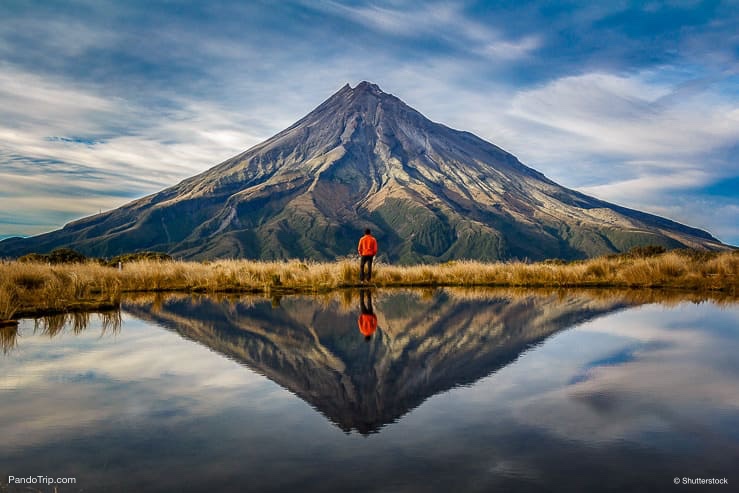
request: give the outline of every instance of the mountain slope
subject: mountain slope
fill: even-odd
[[[244,257],[267,259],[295,257],[329,259],[353,253],[360,231],[368,226],[377,232],[382,251],[390,261],[412,262],[472,258],[487,260],[515,258],[578,258],[621,251],[640,245],[718,249],[725,247],[708,233],[669,220],[610,204],[558,185],[503,150],[471,134],[435,124],[397,98],[364,81],[354,88],[346,85],[303,119],[257,146],[175,186],[103,214],[91,216],[66,225],[63,229],[28,239],[11,239],[0,243],[0,256],[15,256],[32,251],[43,252],[64,245],[90,255],[107,256],[139,250],[158,250],[186,258]]]

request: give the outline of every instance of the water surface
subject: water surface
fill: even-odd
[[[126,302],[124,314],[22,322],[17,332],[2,332],[0,360],[0,482],[11,491],[28,491],[5,483],[7,476],[77,477],[77,485],[58,487],[60,491],[696,491],[701,488],[673,484],[674,478],[727,478],[730,486],[703,487],[716,491],[730,491],[739,481],[739,305],[727,303],[653,302],[647,298],[622,293],[474,291],[378,291],[317,298],[301,296],[278,299],[171,296],[150,297]],[[362,320],[376,319],[375,331],[361,331]]]

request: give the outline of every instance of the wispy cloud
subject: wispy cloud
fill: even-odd
[[[501,40],[492,41],[483,47],[482,53],[488,54],[494,59],[498,59],[502,60],[509,59],[519,59],[526,56],[532,51],[540,46],[540,40],[536,37],[532,36],[528,36],[518,40],[513,41]]]
[[[463,4],[446,2],[428,2],[400,7],[393,5],[387,6],[372,4],[355,6],[331,1],[311,5],[326,12],[334,14],[372,30],[402,38],[425,38],[448,45],[452,49],[500,61],[523,58],[541,45],[538,37],[534,35],[512,38],[508,38],[499,30],[473,20],[462,11]]]
[[[538,125],[549,126],[565,132],[578,139],[578,148],[604,153],[654,156],[663,155],[693,155],[732,144],[739,139],[739,121],[736,117],[737,106],[728,101],[724,104],[708,104],[699,92],[679,99],[667,99],[673,92],[669,86],[645,82],[640,76],[623,77],[607,74],[594,73],[558,79],[540,88],[519,92],[514,98],[510,114]]]
[[[205,102],[177,100],[176,108],[160,114],[118,99],[107,99],[93,91],[78,88],[66,81],[40,77],[20,71],[6,69],[0,76],[0,157],[2,161],[0,191],[0,208],[17,219],[33,216],[30,211],[56,219],[65,215],[69,219],[118,206],[133,198],[157,191],[205,169],[263,140],[269,135],[253,135],[244,130],[243,117],[233,112]],[[27,229],[17,220],[6,234],[40,233],[32,220]],[[53,227],[54,223],[42,222],[45,227]],[[50,209],[57,213],[49,216]]]

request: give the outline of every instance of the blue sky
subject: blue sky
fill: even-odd
[[[0,237],[37,234],[170,186],[246,149],[293,123],[345,84],[369,79],[434,120],[473,133],[502,147],[561,184],[622,205],[654,213],[708,230],[724,242],[739,244],[739,7],[738,1],[639,1],[360,2],[307,0],[272,2],[39,1],[0,1]]]

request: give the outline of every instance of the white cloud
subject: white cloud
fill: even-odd
[[[98,129],[100,121],[108,121],[115,115],[117,108],[117,101],[105,98],[70,83],[63,84],[32,73],[17,70],[5,64],[0,72],[0,121],[3,125],[1,137],[5,143],[10,136],[22,140],[28,137],[27,132],[34,130],[40,130],[52,135],[63,134],[73,126],[76,133],[90,133]]]
[[[582,192],[608,200],[626,200],[631,203],[643,201],[645,197],[656,193],[665,194],[677,190],[694,188],[706,185],[712,181],[711,174],[705,170],[693,169],[682,170],[674,168],[669,174],[642,175],[636,178],[619,181],[615,181],[605,184],[578,188]],[[658,163],[655,167],[661,167]]]
[[[159,114],[122,100],[105,98],[90,91],[78,89],[63,80],[52,80],[17,71],[13,73],[6,72],[0,79],[0,118],[0,138],[4,143],[4,154],[42,160],[47,159],[70,163],[82,163],[95,169],[158,177],[158,185],[170,184],[173,177],[185,177],[197,170],[201,170],[254,144],[266,136],[256,136],[242,130],[240,115],[209,103],[183,100],[177,101],[178,109],[165,114]]]
[[[519,59],[524,57],[532,51],[539,47],[541,43],[537,37],[533,36],[528,36],[519,40],[513,41],[500,40],[491,42],[484,47],[482,51],[495,59]]]
[[[40,55],[42,51],[44,57],[74,57],[83,54],[88,50],[111,46],[120,41],[121,33],[115,30],[107,29],[100,25],[94,25],[69,16],[45,16],[40,18],[35,14],[25,16],[15,16],[12,21],[0,26],[0,36],[4,36],[10,39],[22,39],[26,46]],[[12,42],[0,43],[0,55],[8,55],[14,47]]]
[[[249,131],[243,116],[212,103],[181,99],[175,102],[178,109],[164,113],[159,113],[124,100],[106,97],[88,88],[78,87],[66,80],[46,78],[6,66],[0,74],[0,158],[1,191],[0,206],[5,214],[27,217],[34,211],[40,216],[50,210],[68,212],[71,219],[119,206],[129,200],[120,197],[142,196],[155,192],[208,168],[256,144],[269,135],[255,135]],[[6,225],[2,234],[18,234],[22,231],[9,231]],[[38,233],[38,227],[24,232]]]
[[[700,154],[739,140],[739,121],[735,115],[737,108],[733,103],[704,105],[699,94],[687,99],[675,101],[667,106],[661,102],[673,91],[671,87],[645,82],[641,76],[626,77],[600,73],[592,73],[579,76],[561,78],[537,89],[519,92],[513,100],[509,115],[534,124],[551,127],[564,132],[577,139],[578,152],[608,153],[631,156],[687,156]]]
[[[540,47],[542,41],[536,36],[528,35],[518,39],[506,39],[500,31],[473,20],[463,13],[459,4],[444,2],[425,2],[416,7],[394,8],[379,6],[375,4],[366,6],[351,6],[332,1],[315,5],[311,3],[306,5],[335,14],[374,30],[402,37],[427,37],[440,40],[461,51],[500,61],[513,60],[528,56],[532,51]]]

